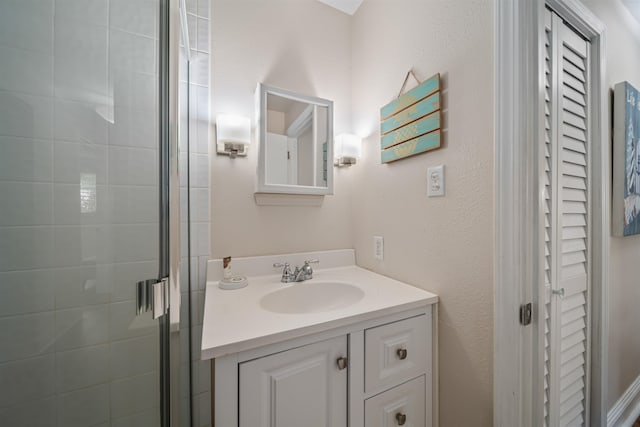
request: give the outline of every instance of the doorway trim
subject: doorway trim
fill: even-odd
[[[609,90],[606,75],[606,35],[604,25],[578,0],[495,0],[494,73],[494,118],[495,122],[494,169],[494,226],[495,230],[494,251],[494,426],[542,426],[543,392],[542,373],[543,365],[544,313],[538,301],[545,301],[538,282],[543,249],[537,238],[541,226],[543,194],[538,184],[538,176],[541,165],[538,144],[544,128],[544,11],[546,4],[590,41],[591,68],[590,72],[592,157],[592,224],[591,347],[590,419],[593,425],[606,425],[607,411],[607,352],[610,213],[611,199],[610,167]],[[529,326],[521,326],[519,319],[519,306],[529,301],[534,305],[534,322]]]

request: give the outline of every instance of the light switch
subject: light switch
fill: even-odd
[[[427,169],[428,180],[427,197],[440,197],[445,195],[444,165],[439,165]]]

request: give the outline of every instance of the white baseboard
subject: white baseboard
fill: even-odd
[[[607,416],[607,427],[630,427],[640,415],[640,375],[623,394],[610,410]]]

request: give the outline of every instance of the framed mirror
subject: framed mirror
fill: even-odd
[[[256,90],[257,122],[257,132],[259,147],[257,193],[274,193],[320,195],[333,194],[333,101],[299,94],[286,90],[260,84]]]

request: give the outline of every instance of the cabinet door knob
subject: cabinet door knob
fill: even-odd
[[[348,359],[345,357],[341,357],[337,359],[337,365],[339,370],[344,370],[348,365]]]
[[[397,413],[395,418],[398,425],[402,426],[403,425],[406,423],[406,415],[401,413]]]
[[[407,350],[402,348],[401,348],[397,350],[397,355],[400,360],[402,360],[406,359],[407,355]]]

